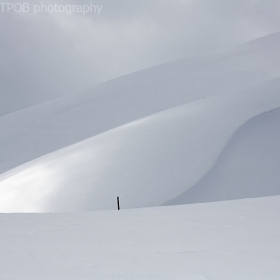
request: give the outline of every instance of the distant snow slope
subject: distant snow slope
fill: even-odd
[[[250,118],[267,111],[280,107],[280,79],[275,79],[261,85],[229,95],[219,95],[192,102],[148,117],[117,128],[91,138],[82,142],[47,155],[0,175],[0,212],[24,212],[77,211],[114,209],[116,196],[120,196],[123,208],[154,206],[162,204],[187,190],[197,183],[209,170],[215,163],[221,152],[235,131]]]
[[[249,121],[236,132],[225,148],[214,167],[196,184],[189,190],[165,204],[178,204],[204,202],[244,198],[249,197],[260,197],[265,196],[280,195],[280,108],[271,112],[262,114]]]
[[[266,198],[180,206],[87,213],[47,214],[0,214],[0,280],[65,280],[211,280],[280,280],[280,274],[280,229],[279,225],[280,197]]]
[[[13,113],[0,118],[0,174],[19,165],[51,152],[124,124],[155,113],[193,101],[219,94],[234,94],[234,91],[243,89],[261,82],[280,76],[279,56],[280,52],[280,32],[231,49],[214,52],[189,59],[177,61],[154,67],[112,80],[95,87],[92,91],[84,94],[69,96]]]

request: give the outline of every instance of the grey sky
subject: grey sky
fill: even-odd
[[[95,13],[66,15],[62,13],[42,13],[35,16],[31,13],[0,12],[0,115],[5,114],[62,95],[85,90],[97,83],[150,66],[179,58],[187,57],[195,54],[244,42],[273,32],[280,31],[280,1],[276,0],[143,0],[91,0],[62,1],[46,0],[42,3],[47,5],[62,4],[94,4],[103,5],[102,10],[98,17]],[[24,0],[31,5],[39,3],[34,0]],[[0,2],[11,2],[15,3],[20,1],[1,1]]]

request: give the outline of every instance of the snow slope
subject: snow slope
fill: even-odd
[[[280,280],[280,228],[279,224],[280,196],[276,197],[225,202],[167,207],[86,213],[58,214],[0,214],[0,280],[59,280],[63,279],[76,280],[217,280]]]
[[[280,107],[280,79],[274,79],[258,86],[229,95],[218,95],[193,102],[147,117],[109,131],[47,155],[0,175],[0,212],[35,212],[80,211],[114,209],[116,196],[120,196],[123,208],[143,207],[160,205],[182,193],[193,186],[209,171],[236,130],[249,119],[264,112]]]
[[[267,196],[280,195],[280,167],[280,108],[271,112],[259,115],[246,123],[232,137],[214,166],[202,179],[189,190],[165,204],[177,204],[206,202],[213,201]]]
[[[278,58],[280,51],[280,33],[277,33],[228,50],[217,51],[192,58],[173,62],[143,70],[102,84],[87,93],[65,97],[4,116],[0,118],[0,174],[19,165],[54,151],[96,135],[116,127],[149,115],[193,101],[219,94],[234,94],[234,92],[280,76],[280,67]]]
[[[222,173],[214,173],[215,166],[220,164],[220,155],[236,131],[247,121],[256,116],[262,119],[262,114],[280,107],[280,66],[277,58],[280,48],[280,32],[232,49],[215,52],[187,60],[162,65],[138,72],[97,86],[93,92],[59,99],[0,118],[1,169],[9,171],[0,174],[0,212],[52,212],[102,210],[114,209],[116,196],[120,196],[122,208],[144,207],[161,205],[169,202],[176,203],[192,197],[186,192],[194,192],[194,201],[207,201],[258,196],[270,194],[269,189],[273,189],[273,194],[279,194],[277,169],[269,180],[265,179],[271,168],[270,164],[278,165],[278,156],[262,161],[259,157],[259,164],[254,169],[253,158],[258,146],[244,154],[244,147],[236,154],[237,160],[226,159],[229,168],[224,162]],[[259,138],[257,133],[247,139],[271,144],[269,153],[277,152],[277,135],[267,135],[274,139]],[[244,174],[242,167],[247,164],[253,170]],[[245,138],[236,135],[236,141],[241,143]],[[262,170],[259,174],[260,180],[255,175],[256,170]],[[25,163],[13,169],[18,163]],[[214,174],[205,180],[207,174]],[[254,188],[258,189],[254,195]]]

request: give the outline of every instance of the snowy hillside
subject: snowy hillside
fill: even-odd
[[[275,110],[258,116],[249,121],[238,130],[229,142],[214,166],[202,179],[189,190],[168,202],[166,205],[203,202],[244,198],[280,195],[280,189],[279,185],[280,179],[280,174],[279,170],[280,162],[280,109]]]
[[[264,135],[260,133],[262,120],[267,116],[267,112],[280,109],[280,66],[277,59],[280,51],[280,32],[232,49],[206,54],[195,58],[162,65],[113,80],[96,87],[93,92],[60,99],[40,105],[0,118],[1,144],[1,169],[8,172],[0,174],[0,212],[45,212],[101,210],[115,209],[115,198],[120,195],[122,208],[156,206],[172,202],[173,204],[200,201],[209,201],[280,194],[280,189],[275,182],[280,180],[277,170],[270,170],[272,165],[279,166],[278,133]],[[260,159],[266,151],[275,155],[267,160]],[[256,143],[244,152],[244,141]],[[251,130],[251,122],[258,120],[255,128]],[[269,145],[269,150],[262,149],[264,144]],[[232,148],[232,142],[238,143]],[[237,152],[228,152],[235,148]],[[217,170],[221,162],[223,167]]]
[[[120,196],[122,200],[122,207],[127,208],[153,206],[160,205],[182,193],[196,184],[209,169],[213,166],[221,152],[235,131],[245,122],[256,115],[269,111],[280,106],[280,79],[276,79],[256,87],[230,95],[218,95],[193,102],[156,114],[109,131],[74,145],[45,156],[0,175],[0,212],[22,212],[77,211],[115,209],[115,196]]]
[[[192,58],[173,62],[146,69],[102,84],[87,93],[69,96],[13,113],[0,118],[0,145],[1,149],[0,174],[26,162],[116,127],[161,111],[193,101],[219,94],[234,94],[234,92],[280,76],[280,67],[278,58],[280,51],[280,33],[276,33],[243,45],[226,50],[217,51]]]
[[[110,211],[86,213],[58,214],[0,214],[0,280],[25,280],[29,279],[52,280],[68,279],[75,280],[207,280],[280,280],[279,218],[280,206],[280,197],[266,198],[215,203],[116,211]]]

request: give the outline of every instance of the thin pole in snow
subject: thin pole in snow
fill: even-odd
[[[120,210],[120,204],[119,197],[117,197],[117,202],[118,210]]]

